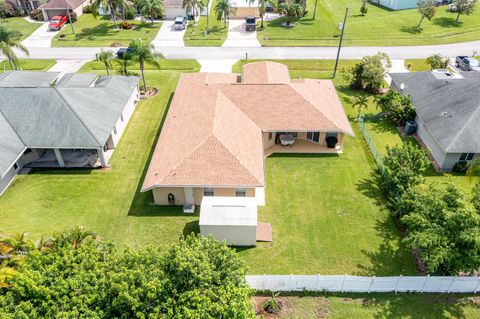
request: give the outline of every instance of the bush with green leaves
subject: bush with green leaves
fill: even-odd
[[[468,162],[466,161],[459,161],[455,163],[452,169],[453,172],[457,173],[461,173],[465,174],[467,172],[468,166]]]
[[[458,187],[448,183],[444,185],[424,185],[408,189],[403,198],[403,210],[404,214],[401,218],[401,222],[405,225],[407,231],[404,241],[411,248],[417,250],[429,273],[440,275],[457,275],[461,272],[466,273],[476,272],[480,267],[480,215]]]
[[[12,4],[9,2],[4,0],[0,0],[0,18],[4,19],[6,18],[13,17],[16,15],[16,11]]]
[[[250,299],[252,291],[245,282],[246,268],[243,260],[224,243],[218,243],[214,238],[191,235],[165,248],[150,246],[137,250],[127,249],[119,252],[113,244],[104,244],[94,239],[89,232],[74,232],[65,236],[57,234],[57,240],[50,241],[40,249],[32,250],[18,274],[12,279],[11,287],[0,292],[0,312],[4,318],[170,318],[255,318]],[[71,244],[82,238],[88,238],[79,245]]]
[[[437,69],[444,69],[448,67],[449,61],[449,57],[443,56],[439,54],[435,54],[430,56],[425,60],[426,63],[430,65],[432,70]]]
[[[42,10],[39,9],[35,9],[31,11],[29,15],[31,19],[39,21],[44,21],[44,18]]]
[[[382,112],[384,117],[389,121],[396,125],[404,125],[406,121],[414,119],[416,114],[415,108],[413,105],[412,99],[408,96],[405,96],[395,91],[391,90],[389,92],[376,98],[376,105],[380,108]]]
[[[362,61],[349,70],[347,81],[349,82],[351,88],[363,90],[373,93],[378,93],[379,89],[383,86],[385,75],[391,67],[391,60],[387,54],[380,52],[372,56],[365,56]]]
[[[421,184],[423,181],[422,173],[428,168],[431,163],[429,159],[426,151],[417,145],[408,143],[405,143],[400,146],[396,145],[392,147],[387,146],[387,154],[384,159],[384,164],[387,174],[392,185],[400,195],[402,195],[414,186]]]
[[[476,210],[479,215],[480,213],[480,181],[477,181],[472,189],[472,196],[471,200],[472,204]]]
[[[360,12],[361,16],[365,16],[367,14],[368,10],[367,3],[368,1],[366,0],[362,0],[361,3]]]

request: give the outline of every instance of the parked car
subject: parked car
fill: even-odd
[[[129,48],[122,48],[118,49],[118,50],[116,54],[119,59],[124,59],[122,58],[126,55],[125,54],[131,53],[132,50]]]
[[[54,16],[50,21],[48,27],[50,30],[59,31],[66,23],[68,19],[67,16]]]
[[[187,22],[187,17],[185,16],[177,16],[174,21],[174,26],[175,30],[184,30],[186,28]]]
[[[256,18],[253,16],[248,16],[245,18],[246,22],[246,31],[255,31],[256,29]]]
[[[480,62],[476,59],[472,57],[464,56],[457,56],[455,62],[456,67],[466,71],[480,71]]]

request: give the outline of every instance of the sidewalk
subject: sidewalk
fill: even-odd
[[[56,36],[58,32],[54,31],[50,31],[48,28],[48,22],[44,22],[43,24],[21,43],[28,48],[51,48],[51,40]]]

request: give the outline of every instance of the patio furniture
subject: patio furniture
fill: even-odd
[[[325,139],[328,149],[329,148],[335,148],[337,143],[338,143],[338,141],[337,137],[331,136],[330,136]]]
[[[294,144],[295,142],[295,136],[294,138],[293,134],[283,134],[279,136],[280,140],[280,141],[283,146],[290,146]]]

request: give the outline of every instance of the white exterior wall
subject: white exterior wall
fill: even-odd
[[[120,116],[115,125],[116,131],[116,135],[114,130],[112,130],[111,135],[111,140],[113,143],[113,149],[117,146],[120,139],[127,126],[130,119],[133,114],[137,104],[137,102],[140,98],[138,88],[136,88],[133,92],[128,101],[122,113],[123,117],[123,122]]]
[[[180,6],[176,7],[165,7],[165,14],[164,18],[169,20],[173,19],[178,16],[186,16],[186,10]]]
[[[417,0],[373,0],[372,2],[376,3],[385,7],[389,8],[393,10],[397,10],[412,9],[417,7]]]
[[[248,225],[237,226],[223,225],[200,225],[200,231],[203,236],[213,235],[217,240],[221,241],[225,239],[229,245],[240,246],[256,246],[256,226]]]
[[[426,127],[425,123],[419,118],[418,114],[415,119],[417,126],[417,133],[424,143],[432,155],[435,160],[442,169],[444,169],[443,165],[446,155],[447,155],[438,144],[437,142],[430,133]]]

